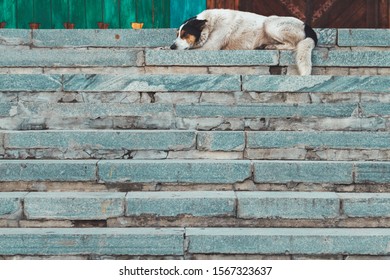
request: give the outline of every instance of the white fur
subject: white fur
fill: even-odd
[[[304,23],[298,19],[293,17],[283,17],[273,16],[267,17],[247,12],[238,11],[223,9],[210,9],[200,13],[196,18],[200,20],[207,20],[206,24],[201,34],[201,38],[198,43],[192,46],[185,40],[178,37],[175,42],[177,49],[226,50],[252,50],[261,47],[265,47],[265,49],[288,50],[296,50],[296,61],[300,75],[311,75],[311,55],[315,44],[312,38],[305,38]]]

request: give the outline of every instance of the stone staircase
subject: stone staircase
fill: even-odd
[[[0,259],[244,259],[389,259],[390,248],[390,30],[320,29],[320,46],[313,53],[313,76],[297,77],[292,53],[287,51],[173,51],[154,49],[171,44],[176,30],[18,30],[2,29],[0,33]]]

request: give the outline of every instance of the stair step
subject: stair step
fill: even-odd
[[[237,228],[185,228],[154,229],[148,228],[129,228],[115,229],[111,228],[75,229],[46,229],[0,229],[0,255],[39,255],[43,256],[56,255],[126,255],[130,256],[155,255],[159,256],[163,255],[180,256],[184,257],[199,254],[226,254],[303,255],[389,255],[388,246],[390,239],[390,229],[297,229],[279,228],[259,229]]]
[[[217,160],[0,160],[0,180],[4,182],[22,181],[77,182],[124,183],[172,183],[213,184],[229,184],[241,182],[252,178],[252,167],[253,169],[253,182],[258,183],[273,183],[277,184],[296,183],[320,183],[342,184],[365,183],[388,183],[390,179],[390,162],[320,161],[286,161]]]
[[[0,192],[0,218],[8,220],[18,217],[28,220],[106,220],[110,218],[131,217],[148,217],[158,219],[164,217],[179,218],[183,217],[199,217],[208,218],[212,217],[246,219],[292,219],[313,220],[359,218],[390,218],[390,193],[345,193],[323,192],[266,192],[202,191],[194,191],[174,192],[168,191],[166,192],[61,192]]]

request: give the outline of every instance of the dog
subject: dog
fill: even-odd
[[[193,17],[185,21],[178,30],[176,39],[170,49],[175,50],[188,50],[192,49],[209,50],[253,50],[257,49],[278,50],[294,50],[296,54],[296,62],[298,69],[300,75],[310,75],[312,68],[312,51],[317,44],[318,40],[316,33],[311,27],[295,17],[264,16],[252,13],[226,9],[208,9]]]

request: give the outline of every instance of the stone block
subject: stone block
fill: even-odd
[[[28,45],[31,43],[31,39],[32,35],[31,34],[31,30],[15,29],[1,29],[0,32],[0,46],[4,45],[5,46],[13,46]]]
[[[61,90],[62,86],[61,79],[61,75],[52,75],[30,74],[16,74],[14,75],[0,74],[0,91],[20,92],[32,92],[43,91],[50,92],[57,91]]]
[[[229,191],[219,192],[195,191],[188,191],[184,192],[129,192],[126,197],[126,216],[133,216],[152,215],[160,217],[173,217],[181,215],[200,217],[223,216],[231,216],[235,215],[235,197],[234,193]]]
[[[390,47],[390,29],[338,29],[338,45],[341,46],[352,47],[356,46],[375,47]]]
[[[142,51],[135,50],[113,49],[38,49],[34,48],[29,50],[19,49],[7,49],[2,51],[4,55],[0,61],[0,67],[81,67],[94,67],[103,66],[107,67],[112,66],[118,67],[141,66],[143,65],[143,60]]]
[[[108,161],[103,160],[98,163],[99,178],[103,182],[112,183],[116,182],[148,183],[211,183],[221,183],[219,184],[241,182],[251,176],[251,162],[242,160],[238,161],[234,160],[167,160],[163,161],[141,160],[126,161],[124,160]]]
[[[379,217],[381,218],[390,217],[390,194],[386,193],[342,193],[338,195],[343,203],[343,214],[349,217],[361,217],[365,218],[374,217]]]
[[[247,219],[249,218],[274,219],[278,218],[285,219],[321,219],[334,218],[339,216],[339,199],[335,193],[317,192],[238,192],[236,193],[238,200],[238,217]]]
[[[88,161],[76,160],[63,161],[59,160],[0,160],[0,181],[6,182],[13,181],[51,181],[55,182],[62,181],[96,181],[96,167],[97,161],[92,160]]]
[[[30,193],[25,197],[24,204],[24,211],[27,219],[46,219],[81,220],[103,220],[112,217],[124,216],[125,200],[125,193],[106,193],[108,192],[99,193],[59,192],[48,192],[46,193]]]
[[[234,50],[212,51],[183,51],[161,50],[146,50],[145,55],[145,62],[147,66],[248,66],[271,65],[278,65],[279,61],[279,52],[273,50],[269,51],[249,50]]]
[[[45,228],[26,228],[4,229],[0,229],[0,255],[39,255],[43,256],[54,255],[58,256],[71,255],[174,255],[183,255],[184,230],[179,228],[175,229],[166,228],[162,229],[146,228],[64,228],[53,228],[49,229]]]
[[[237,91],[241,90],[241,80],[239,75],[64,75],[64,91],[89,91],[93,92],[100,91],[145,91],[150,92],[157,91],[161,92],[172,91],[176,92],[201,91]]]
[[[243,151],[245,147],[245,136],[244,132],[197,132],[197,149],[203,151]]]
[[[353,229],[301,228],[204,228],[186,228],[187,249],[189,253],[199,253],[210,254],[214,253],[227,254],[291,254],[314,255],[334,255],[338,254],[349,255],[353,254],[360,255],[389,255],[388,245],[390,241],[390,229]]]
[[[390,162],[359,162],[355,164],[355,183],[390,183]]]
[[[8,131],[5,136],[5,147],[8,149],[46,149],[50,148],[78,150],[83,149],[125,150],[189,150],[195,146],[195,131],[159,131],[155,130],[151,131],[107,131],[79,130],[77,131]]]
[[[289,76],[265,75],[263,76],[243,76],[243,89],[247,91],[268,92],[309,92],[307,93],[318,92],[334,93],[349,92],[386,93],[390,92],[390,76],[306,76]]]
[[[11,215],[17,214],[19,211],[21,214],[22,208],[22,202],[23,198],[28,194],[24,192],[1,192],[0,195],[0,217],[3,218],[9,218],[13,216]]]
[[[256,183],[287,183],[292,182],[301,183],[326,183],[349,184],[353,182],[352,174],[353,168],[353,163],[343,162],[330,162],[308,161],[254,161],[254,179]]]

